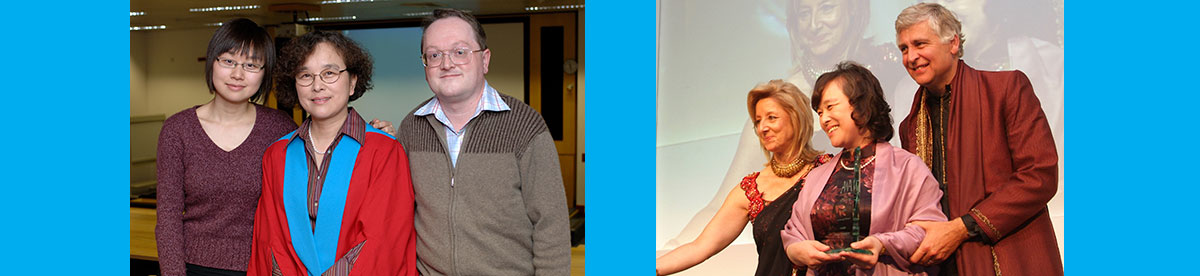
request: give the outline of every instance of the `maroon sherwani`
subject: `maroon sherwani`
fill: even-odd
[[[1052,134],[1029,79],[1020,71],[991,72],[975,70],[960,60],[956,74],[951,82],[947,120],[944,130],[944,157],[932,157],[934,118],[930,118],[925,99],[928,91],[923,87],[918,89],[910,113],[901,124],[899,130],[903,148],[920,156],[930,165],[934,158],[944,158],[946,192],[949,217],[956,218],[968,215],[975,220],[985,241],[968,240],[957,250],[955,262],[961,275],[1063,275],[1063,266],[1046,204],[1057,192],[1058,158]]]

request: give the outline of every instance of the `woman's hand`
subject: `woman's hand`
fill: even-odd
[[[693,267],[721,251],[735,240],[749,222],[748,211],[749,202],[743,189],[735,188],[730,191],[721,207],[694,241],[684,244],[672,250],[666,254],[656,259],[656,275],[669,275]]]
[[[871,270],[877,262],[879,256],[882,252],[884,247],[880,240],[873,236],[868,236],[862,240],[850,244],[850,247],[856,249],[864,249],[873,252],[870,255],[846,251],[839,254],[847,260],[848,260],[861,269]]]
[[[839,254],[828,254],[824,252],[832,248],[815,240],[805,240],[789,245],[786,249],[787,254],[792,261],[811,268],[829,263],[841,261],[845,259]]]

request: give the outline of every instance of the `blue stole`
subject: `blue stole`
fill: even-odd
[[[283,200],[292,246],[298,257],[306,268],[309,275],[316,276],[333,266],[337,258],[336,253],[349,183],[361,143],[347,136],[333,151],[319,201],[326,204],[318,206],[318,216],[315,229],[312,227],[308,211],[308,158],[305,152],[305,142],[297,137],[288,143],[285,164]]]
[[[283,200],[292,246],[310,276],[317,276],[334,265],[337,259],[336,250],[339,238],[349,184],[359,151],[362,145],[360,142],[343,135],[340,139],[344,138],[333,151],[319,201],[327,204],[318,206],[318,216],[314,232],[308,214],[307,203],[308,187],[308,158],[306,154],[304,141],[296,136],[289,142],[286,150],[283,195]],[[382,134],[394,140],[391,136],[367,124],[365,132]],[[295,131],[284,138],[294,135]]]

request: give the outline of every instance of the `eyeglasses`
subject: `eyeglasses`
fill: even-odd
[[[460,65],[467,64],[471,60],[468,58],[468,54],[485,51],[487,49],[471,50],[467,48],[457,48],[450,51],[438,51],[432,50],[427,52],[421,56],[423,66],[427,67],[434,66],[439,66],[443,64],[445,58],[448,57],[453,64]]]
[[[261,72],[264,69],[262,64],[250,63],[240,63],[231,59],[227,59],[219,57],[217,57],[217,64],[224,68],[234,68],[240,65],[246,72],[255,73]]]
[[[347,69],[337,70],[329,69],[325,69],[319,73],[319,76],[322,81],[329,84],[335,83],[339,80],[341,73],[347,71]],[[306,72],[301,72],[295,77],[297,85],[306,87],[312,85],[316,78],[313,74]]]

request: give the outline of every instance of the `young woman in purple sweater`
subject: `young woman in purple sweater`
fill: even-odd
[[[209,90],[215,96],[209,102],[175,113],[164,122],[157,146],[157,211],[156,238],[161,273],[166,276],[185,275],[244,275],[249,261],[254,212],[261,188],[263,153],[268,145],[297,128],[295,122],[282,111],[256,104],[271,88],[271,73],[276,60],[273,40],[264,29],[252,21],[244,18],[226,22],[215,32],[207,48],[206,78]]]

